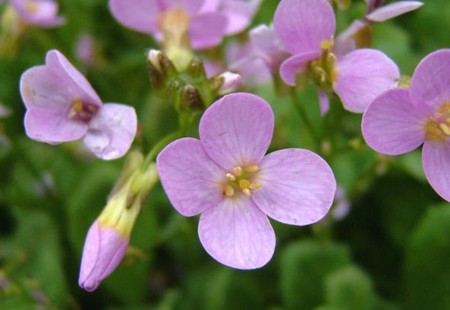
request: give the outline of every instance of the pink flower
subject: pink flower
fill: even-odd
[[[27,70],[21,77],[20,86],[21,95],[27,109],[24,122],[27,135],[32,139],[51,144],[57,144],[63,142],[77,140],[84,137],[85,146],[97,156],[105,160],[113,159],[123,156],[129,149],[136,133],[137,127],[137,118],[134,108],[122,104],[114,103],[103,104],[95,91],[82,74],[76,70],[68,60],[58,50],[52,50],[47,53],[45,65],[36,66]]]
[[[64,18],[58,15],[58,5],[56,1],[50,0],[9,0],[10,5],[13,7],[22,20],[29,24],[44,27],[53,27],[61,25],[65,22]]]
[[[383,22],[419,8],[424,4],[422,2],[414,1],[400,1],[383,6],[385,0],[366,0],[367,5],[367,9],[365,17],[363,20],[356,20],[344,31],[336,37],[335,48],[336,54],[341,55],[348,53],[360,47],[365,47],[371,45],[371,27],[374,22]]]
[[[250,41],[242,44],[236,43],[229,45],[227,51],[227,55],[228,69],[237,72],[242,76],[244,83],[249,86],[255,86],[267,83],[271,81],[273,77],[278,71],[280,65],[287,57],[289,53],[284,49],[273,28],[265,25],[260,25],[249,31]]]
[[[259,97],[245,93],[235,93],[226,96],[214,103],[202,116],[199,127],[200,139],[188,138],[178,139],[167,146],[158,156],[157,165],[162,185],[174,208],[185,217],[201,214],[198,231],[200,240],[203,246],[212,257],[221,263],[234,268],[249,269],[261,267],[271,259],[275,246],[275,234],[267,216],[284,223],[295,225],[306,225],[314,223],[323,218],[331,206],[336,188],[335,178],[328,164],[320,157],[311,151],[293,148],[274,152],[265,156],[273,134],[274,124],[274,116],[269,104]]]
[[[112,15],[122,24],[129,28],[155,36],[159,41],[168,36],[177,36],[188,31],[191,47],[195,50],[203,49],[219,45],[225,35],[235,34],[244,30],[250,23],[252,18],[259,6],[261,0],[252,0],[250,1],[238,0],[128,0],[110,0],[109,5]]]
[[[422,153],[423,168],[427,179],[436,192],[446,200],[450,202],[450,68],[450,49],[443,49],[434,52],[423,59],[416,68],[412,77],[410,89],[400,89],[390,90],[374,100],[363,115],[362,130],[365,139],[368,145],[378,152],[389,155],[397,155],[409,152],[423,144]]]
[[[335,15],[331,6],[327,0],[282,0],[276,10],[274,20],[274,28],[285,47],[293,56],[284,61],[280,68],[280,74],[285,83],[294,86],[298,75],[302,73],[311,73],[312,78],[318,87],[321,101],[322,113],[326,112],[328,104],[327,92],[333,91],[339,96],[345,109],[354,112],[364,112],[369,103],[383,92],[396,86],[400,75],[396,64],[381,52],[373,49],[363,49],[357,50],[338,58],[333,53],[333,38],[336,27]]]

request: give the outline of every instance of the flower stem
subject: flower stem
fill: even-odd
[[[295,88],[291,87],[290,89],[290,93],[291,101],[294,106],[299,114],[301,118],[309,132],[312,138],[312,139],[316,145],[316,148],[319,149],[320,147],[320,138],[315,129],[311,121],[304,108],[304,105],[300,102],[300,98],[298,96]]]
[[[144,169],[150,165],[156,158],[160,151],[171,142],[176,139],[182,136],[181,131],[177,131],[167,135],[163,138],[157,143],[155,145],[150,151],[145,158],[144,161],[143,165]]]

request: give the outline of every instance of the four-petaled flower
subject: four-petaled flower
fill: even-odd
[[[110,0],[109,4],[112,15],[122,24],[132,29],[153,35],[159,40],[168,40],[175,39],[167,37],[182,37],[184,33],[188,33],[191,47],[195,50],[209,48],[220,44],[224,36],[238,33],[245,29],[250,23],[252,18],[260,4],[261,0],[252,0],[250,1],[238,0],[133,0]]]
[[[376,99],[368,108],[363,116],[362,131],[367,144],[378,152],[389,155],[397,155],[409,152],[423,144],[422,153],[423,168],[427,179],[436,192],[446,200],[450,202],[450,54],[450,49],[443,49],[434,52],[423,59],[416,68],[412,77],[410,89],[397,89],[388,91]]]
[[[399,71],[395,63],[382,52],[372,49],[360,49],[345,55],[336,57],[333,51],[333,37],[335,33],[336,23],[333,8],[327,0],[282,0],[278,6],[274,18],[274,27],[281,41],[292,56],[283,62],[280,68],[280,74],[285,83],[295,86],[297,74],[308,73],[318,87],[320,101],[322,113],[326,113],[329,105],[327,93],[333,91],[339,96],[345,109],[354,112],[364,112],[367,106],[379,95],[389,89],[395,87],[400,76]]]
[[[42,27],[53,27],[58,26],[64,23],[64,18],[58,15],[58,3],[52,0],[9,0],[10,5],[12,6],[22,20],[26,23]]]
[[[275,246],[275,234],[267,216],[284,223],[295,225],[307,225],[319,221],[328,211],[332,203],[336,188],[336,181],[328,164],[318,155],[308,150],[291,148],[274,152],[265,156],[273,135],[274,123],[274,116],[269,104],[259,97],[245,93],[235,93],[226,96],[216,102],[205,112],[200,121],[199,129],[200,139],[184,138],[176,140],[167,146],[158,156],[157,165],[162,185],[174,208],[185,217],[201,214],[198,231],[201,243],[210,255],[223,264],[240,269],[249,269],[261,267],[269,261],[273,254]]]
[[[103,104],[95,91],[82,74],[76,70],[68,60],[58,50],[52,50],[47,53],[45,65],[36,66],[27,70],[21,77],[20,86],[21,94],[27,110],[24,122],[27,135],[35,140],[52,144],[76,140],[84,137],[84,144],[97,156],[105,160],[113,159],[123,156],[129,149],[136,133],[137,127],[137,118],[134,108],[122,104],[114,103]]]

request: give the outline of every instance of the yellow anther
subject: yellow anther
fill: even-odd
[[[248,189],[250,185],[250,182],[249,181],[245,179],[241,179],[240,181],[239,179],[239,187],[244,190],[244,189]]]
[[[258,183],[251,183],[248,188],[252,190],[256,190],[256,189],[260,188],[260,184]]]
[[[83,110],[83,103],[78,99],[76,99],[73,104],[72,106],[72,110],[75,112],[79,112]]]
[[[242,168],[240,166],[236,166],[238,167],[235,167],[232,169],[233,173],[236,177],[238,177],[242,175]]]
[[[246,188],[241,191],[247,196],[250,197],[251,195],[250,189]]]
[[[236,178],[233,174],[229,173],[228,174],[227,172],[226,177],[229,181],[235,181],[236,179]]]
[[[448,125],[441,123],[440,125],[439,123],[439,127],[445,135],[450,136],[450,127]]]
[[[261,169],[260,168],[258,165],[255,164],[253,164],[245,167],[245,171],[252,173],[257,172]]]
[[[232,186],[228,185],[226,185],[225,188],[225,195],[229,197],[232,197],[234,194],[234,190]]]
[[[29,1],[25,1],[25,8],[27,12],[32,14],[35,13],[39,10],[39,4],[33,1],[27,0]]]

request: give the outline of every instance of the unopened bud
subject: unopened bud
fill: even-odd
[[[191,111],[196,110],[200,110],[204,108],[204,102],[202,98],[200,93],[196,87],[190,84],[189,84],[185,86],[184,87],[181,93],[180,109],[185,110]]]
[[[210,79],[210,86],[214,92],[215,92],[219,95],[224,95],[232,92],[238,89],[242,81],[242,79],[240,75],[235,73],[229,72],[228,71],[216,76],[215,76]]]

